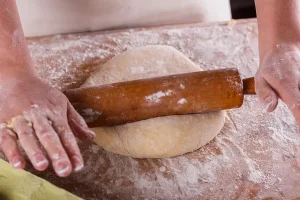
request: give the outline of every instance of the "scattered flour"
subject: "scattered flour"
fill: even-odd
[[[101,112],[93,110],[94,109],[87,108],[89,109],[84,109],[83,112],[83,116],[87,123],[92,122],[98,119],[102,114]]]
[[[161,98],[167,96],[169,96],[173,94],[173,91],[172,90],[168,90],[165,92],[159,91],[159,92],[149,95],[145,97],[146,100],[152,103],[159,103],[161,102]]]
[[[188,101],[184,98],[182,98],[176,103],[183,105],[181,104],[186,104],[187,102]]]
[[[166,171],[166,167],[165,166],[161,166],[159,169],[160,172],[165,172]]]
[[[183,85],[181,82],[180,87],[181,89],[185,89],[184,83]]]

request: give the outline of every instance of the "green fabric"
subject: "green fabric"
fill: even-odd
[[[80,200],[82,199],[64,190],[59,188],[44,180],[30,173],[23,170],[17,170],[13,168],[10,164],[1,159],[0,160],[0,199],[3,200]]]

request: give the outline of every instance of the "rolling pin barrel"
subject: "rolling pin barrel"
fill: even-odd
[[[84,88],[75,89],[67,91],[66,94],[70,101],[79,112],[85,119],[90,127],[115,125],[169,115],[178,115],[222,110],[240,107],[243,103],[244,93],[243,81],[236,69],[227,69],[225,70],[218,70],[198,72],[141,80]]]

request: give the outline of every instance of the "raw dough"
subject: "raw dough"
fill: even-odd
[[[200,114],[160,117],[123,125],[112,127],[103,127],[95,128],[96,136],[96,143],[103,147],[105,150],[119,154],[139,158],[155,158],[170,157],[179,155],[196,150],[210,141],[220,132],[225,120],[225,111],[216,112]],[[90,77],[82,87],[106,84],[117,82],[148,78],[160,76],[200,71],[201,69],[181,53],[172,47],[166,46],[147,46],[128,51],[117,56],[106,63],[95,73]]]
[[[12,168],[10,164],[1,159],[0,160],[0,199],[3,200],[80,200],[82,199],[70,193],[53,185],[45,180],[42,179],[30,173],[23,170],[17,170]]]

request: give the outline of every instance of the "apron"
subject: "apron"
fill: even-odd
[[[231,19],[231,14],[229,0],[16,0],[24,32],[26,36],[36,36],[77,32],[102,30],[141,27],[178,24],[187,23],[218,21],[227,21]]]

